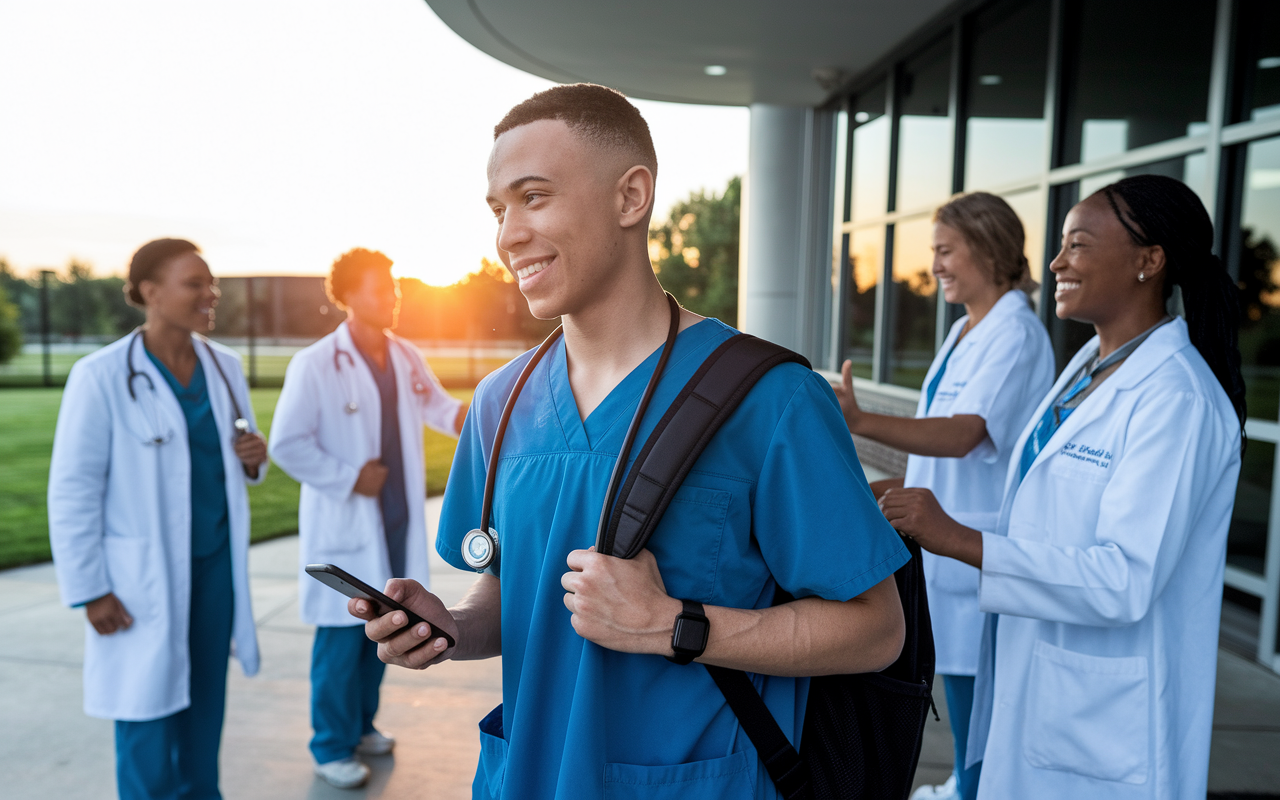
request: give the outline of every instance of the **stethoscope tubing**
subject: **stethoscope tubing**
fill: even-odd
[[[215,368],[226,388],[235,415],[233,425],[238,434],[248,433],[249,429],[248,419],[243,413],[228,377],[218,360],[207,338],[198,334],[193,334],[205,347]],[[156,392],[153,380],[147,373],[136,369],[133,362],[134,345],[141,338],[143,329],[139,327],[134,330],[126,351],[126,363],[128,371],[127,387],[132,401],[139,402],[133,384],[134,379],[138,377],[145,378],[152,393]],[[154,441],[159,443],[164,437],[154,436]]]
[[[663,375],[679,330],[679,304],[670,293],[666,293],[670,312],[669,330],[662,352],[630,423],[621,449],[614,465],[600,518],[597,534],[597,547],[601,543],[618,489],[625,473],[630,451],[656,388]],[[562,334],[562,327],[558,327],[541,345],[525,366],[509,394],[497,427],[486,472],[486,479],[482,502],[481,523],[479,530],[483,536],[492,536],[490,526],[501,445],[515,405],[526,382],[542,358]]]
[[[412,353],[404,343],[388,337],[389,342],[394,344],[402,350],[409,358],[413,375],[413,391],[416,395],[425,396],[430,390],[430,383],[421,372],[419,365],[420,359],[416,354]],[[341,358],[345,358],[352,372],[355,372],[355,362],[351,353],[343,349],[335,338],[334,345],[333,365],[336,373],[342,375]],[[355,398],[355,392],[354,378],[343,382],[348,390],[348,399],[343,406],[345,412],[352,415],[358,411],[359,405]]]

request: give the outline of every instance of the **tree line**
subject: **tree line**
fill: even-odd
[[[651,257],[661,284],[691,311],[737,325],[737,310],[741,179],[734,177],[722,192],[697,191],[671,208],[665,218],[654,221],[649,232]],[[537,341],[551,331],[556,322],[533,319],[514,281],[502,265],[483,258],[479,268],[451,286],[436,287],[408,277],[400,281],[403,299],[398,334],[413,339],[486,341],[491,340]],[[222,281],[224,293],[216,314],[220,334],[241,337],[256,329],[258,335],[323,336],[342,320],[341,312],[330,307],[315,279],[288,279],[287,297],[264,299],[262,288],[252,289],[252,319],[247,278],[227,278]],[[124,301],[122,277],[94,275],[90,264],[75,259],[49,277],[49,322],[51,334],[74,340],[86,337],[119,338],[143,322],[144,314]],[[0,363],[5,363],[20,351],[23,340],[37,341],[41,333],[41,280],[38,273],[20,277],[8,262],[0,257]],[[280,290],[280,281],[266,293]]]

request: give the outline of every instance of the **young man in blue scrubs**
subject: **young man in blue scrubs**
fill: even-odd
[[[671,663],[673,627],[686,599],[703,603],[710,638],[698,661],[749,671],[782,729],[798,743],[810,675],[881,670],[899,654],[905,628],[892,574],[909,556],[873,501],[832,391],[823,378],[796,364],[780,365],[763,378],[702,454],[644,551],[631,561],[601,555],[591,550],[607,484],[630,419],[657,363],[670,323],[668,302],[649,262],[647,240],[657,162],[646,123],[623,95],[597,85],[553,87],[520,104],[497,126],[487,176],[499,251],[537,318],[561,317],[565,334],[533,371],[514,409],[501,449],[493,512],[501,558],[452,610],[412,581],[389,581],[387,592],[456,637],[451,650],[424,625],[407,628],[401,611],[375,619],[364,601],[350,602],[386,662],[419,669],[442,661],[503,657],[503,704],[481,723],[481,758],[473,788],[475,798],[774,798],[777,792],[709,674],[701,665]],[[451,472],[436,547],[447,562],[465,569],[459,550],[463,536],[479,524],[486,466],[503,406],[530,353],[491,375],[478,387]],[[643,442],[673,399],[708,354],[736,332],[718,321],[681,311],[679,335],[636,441]],[[772,607],[776,586],[801,599]]]

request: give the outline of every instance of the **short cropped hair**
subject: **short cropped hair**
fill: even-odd
[[[146,305],[139,289],[140,283],[144,280],[156,281],[164,267],[173,259],[187,253],[200,253],[199,247],[188,240],[172,238],[163,238],[148,242],[139,248],[132,257],[129,265],[127,281],[124,287],[124,292],[129,303],[140,308]]]
[[[514,128],[541,120],[560,120],[573,131],[598,146],[625,152],[632,155],[657,178],[657,159],[649,128],[639,111],[619,92],[600,85],[581,83],[559,86],[537,93],[512,108],[494,128],[494,139]]]
[[[393,261],[381,252],[360,248],[355,248],[345,253],[334,261],[325,282],[326,293],[332,302],[345,306],[345,299],[350,292],[358,287],[367,272],[382,271],[390,272]]]

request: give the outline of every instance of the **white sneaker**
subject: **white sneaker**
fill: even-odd
[[[390,736],[376,730],[363,736],[355,750],[357,754],[369,756],[379,756],[391,753],[395,745],[395,739]]]
[[[344,789],[355,788],[363,785],[369,778],[371,771],[369,767],[352,756],[347,758],[323,764],[316,764],[314,770],[316,775],[332,786]]]
[[[957,785],[957,776],[953,773],[943,785],[921,786],[910,796],[910,800],[958,800],[959,796]]]

